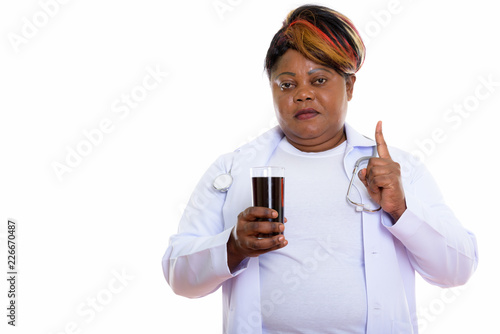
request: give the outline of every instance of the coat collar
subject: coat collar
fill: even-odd
[[[344,125],[348,144],[353,147],[372,147],[376,145],[375,141],[361,134],[352,128],[349,124],[345,123]]]

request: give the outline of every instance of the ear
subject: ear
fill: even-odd
[[[348,100],[349,101],[352,99],[354,84],[356,80],[356,78],[355,74],[351,74],[345,79],[346,83],[346,92]]]

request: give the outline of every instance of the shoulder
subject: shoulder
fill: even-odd
[[[389,152],[393,161],[399,163],[401,170],[401,175],[403,179],[408,179],[413,181],[420,178],[424,175],[428,173],[427,169],[424,163],[421,159],[414,155],[406,151],[396,147],[389,146]]]
[[[266,130],[253,139],[239,147],[236,151],[237,152],[258,148],[265,147],[275,147],[283,137],[284,135],[280,127],[278,126],[273,127],[273,128]]]

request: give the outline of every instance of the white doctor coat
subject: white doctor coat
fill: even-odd
[[[450,287],[465,284],[477,266],[477,247],[474,235],[463,228],[445,203],[433,179],[423,165],[418,163],[409,154],[390,147],[391,158],[401,164],[402,178],[408,208],[396,224],[392,226],[392,218],[382,210],[375,213],[361,213],[362,217],[367,303],[367,334],[417,333],[415,290],[415,271],[432,284],[442,287]],[[249,172],[250,167],[266,165],[283,136],[281,129],[276,127],[232,153],[221,156],[207,171],[197,186],[185,210],[180,223],[178,233],[171,237],[169,246],[163,258],[163,271],[166,279],[176,294],[192,298],[202,297],[223,287],[223,323],[224,333],[235,334],[262,334],[262,315],[258,257],[247,259],[232,274],[227,265],[227,252],[226,245],[239,213],[251,205],[251,182]],[[346,124],[347,147],[344,159],[345,176],[350,179],[355,161],[362,156],[371,156],[376,142],[361,135]],[[215,177],[231,170],[234,181],[227,193],[221,193],[212,187]],[[356,190],[363,203],[369,203],[375,206],[364,187],[357,186]],[[272,303],[274,296],[266,296]]]

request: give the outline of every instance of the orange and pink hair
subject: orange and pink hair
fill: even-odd
[[[311,5],[306,5],[298,8],[289,13],[281,28],[275,35],[271,43],[266,56],[265,67],[269,78],[281,56],[289,49],[293,49],[299,52],[308,59],[320,64],[332,68],[340,74],[346,76],[356,73],[363,64],[365,56],[365,46],[357,30],[351,21],[340,13],[326,7]]]

